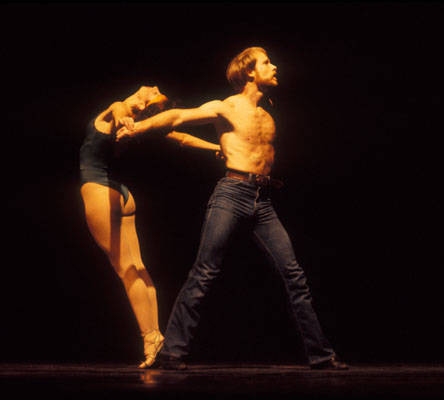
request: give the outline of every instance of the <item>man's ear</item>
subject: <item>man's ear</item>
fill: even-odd
[[[253,70],[247,70],[246,74],[248,79],[248,81],[254,81],[255,75],[255,69],[251,69]]]

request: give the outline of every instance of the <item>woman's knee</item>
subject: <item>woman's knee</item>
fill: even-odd
[[[135,275],[137,272],[137,270],[134,263],[127,263],[123,262],[119,259],[114,258],[113,256],[109,254],[109,260],[114,270],[119,277],[119,278],[123,280],[132,275]]]
[[[124,284],[129,287],[138,279],[142,279],[147,287],[150,288],[150,287],[155,288],[151,280],[151,279],[147,279],[147,275],[149,277],[145,268],[143,265],[138,265],[134,263],[123,264],[121,263],[112,263],[115,271]]]

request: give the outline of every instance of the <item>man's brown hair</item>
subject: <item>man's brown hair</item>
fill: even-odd
[[[254,70],[256,62],[256,53],[261,52],[267,54],[263,48],[259,47],[251,47],[244,50],[239,54],[235,57],[232,60],[229,64],[226,71],[226,76],[230,84],[236,91],[241,92],[245,85],[248,81],[248,73]]]

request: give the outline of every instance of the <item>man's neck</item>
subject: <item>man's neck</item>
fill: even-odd
[[[252,82],[247,82],[247,83],[244,88],[240,94],[244,97],[256,108],[259,102],[262,98],[264,94],[258,87],[256,83]]]

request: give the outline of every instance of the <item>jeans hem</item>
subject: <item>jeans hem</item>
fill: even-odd
[[[314,366],[325,362],[331,360],[335,358],[335,354],[330,355],[319,359],[318,358],[316,362],[310,362],[309,364],[310,366]]]

